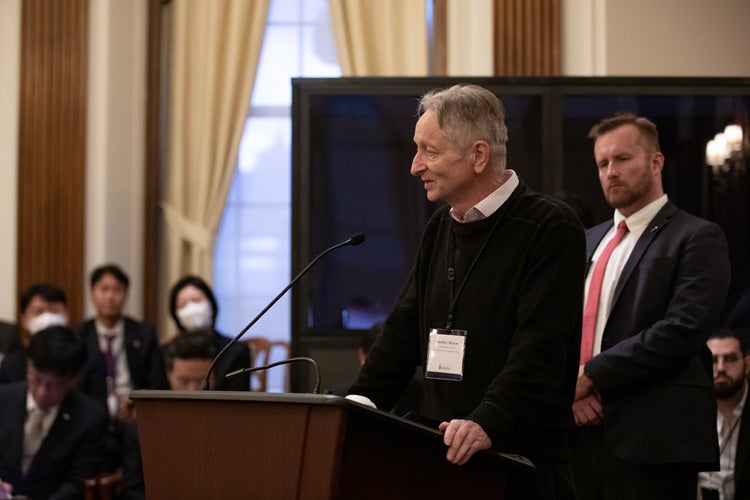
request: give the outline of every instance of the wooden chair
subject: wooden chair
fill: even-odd
[[[251,362],[251,366],[255,367],[264,365],[289,358],[290,350],[289,342],[279,341],[271,341],[267,338],[263,337],[250,337],[245,342],[250,350]],[[251,390],[263,392],[267,392],[267,370],[262,370],[257,372],[251,373]],[[278,368],[284,370],[284,391],[288,393],[289,387],[289,365]],[[274,355],[279,352],[279,356]]]
[[[89,478],[84,481],[84,500],[116,500],[122,491],[122,487],[123,475],[121,468],[112,473],[105,473],[93,478]]]

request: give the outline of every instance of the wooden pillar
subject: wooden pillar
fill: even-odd
[[[19,292],[35,282],[46,281],[61,287],[67,293],[69,311],[72,323],[80,320],[83,313],[84,275],[84,225],[85,191],[84,183],[86,138],[88,43],[88,0],[24,0],[22,4],[18,174],[18,258],[17,281]]]

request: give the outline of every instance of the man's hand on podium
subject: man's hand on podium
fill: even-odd
[[[439,430],[444,433],[444,443],[449,447],[446,457],[449,462],[458,465],[462,465],[468,461],[476,452],[489,449],[491,446],[491,441],[489,437],[480,425],[470,420],[454,419],[449,422],[442,422],[439,426]]]
[[[11,484],[4,482],[0,479],[0,499],[8,499],[12,498],[12,490],[13,488]]]

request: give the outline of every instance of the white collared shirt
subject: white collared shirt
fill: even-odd
[[[124,320],[120,319],[112,328],[107,328],[99,319],[95,319],[95,325],[99,346],[102,353],[106,353],[108,345],[107,336],[114,335],[112,343],[112,351],[115,362],[115,379],[112,387],[108,387],[108,394],[107,399],[109,412],[112,416],[116,415],[119,402],[119,397],[128,395],[132,389],[130,374],[124,347]]]
[[[629,230],[623,239],[613,251],[607,264],[603,280],[597,317],[593,350],[593,355],[600,354],[603,335],[611,307],[615,289],[623,269],[631,254],[637,242],[656,215],[668,201],[668,196],[665,194],[636,212],[626,219],[619,211],[615,210],[613,226],[600,242],[592,257],[585,285],[586,295],[584,299],[584,308],[586,302],[592,274],[597,260],[610,240],[615,236],[617,226],[621,221],[625,220]]]
[[[502,185],[467,211],[462,219],[451,209],[450,214],[457,222],[464,223],[474,222],[488,217],[496,211],[506,202],[513,192],[518,186],[520,182],[516,173],[512,170],[507,169],[503,172],[504,180]]]
[[[42,427],[43,435],[46,437],[58,414],[60,406],[56,405],[48,409],[42,423]],[[30,391],[27,391],[26,406],[27,424],[28,422],[28,416],[39,408]],[[29,432],[26,428],[24,432]]]
[[[734,472],[736,461],[736,452],[743,410],[747,399],[749,383],[745,382],[743,390],[744,394],[738,405],[733,409],[731,422],[726,419],[721,411],[717,411],[717,432],[719,437],[720,459],[720,470],[716,471],[699,473],[699,487],[718,490],[720,500],[734,499],[735,493],[735,483]]]

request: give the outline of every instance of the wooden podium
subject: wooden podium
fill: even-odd
[[[136,391],[130,394],[136,405],[147,499],[234,498],[282,499],[359,499],[410,498],[450,499],[467,498],[502,499],[506,473],[528,473],[534,467],[525,458],[486,451],[479,453],[463,466],[452,465],[445,460],[446,448],[438,431],[350,401],[340,397],[328,395],[201,391]]]

